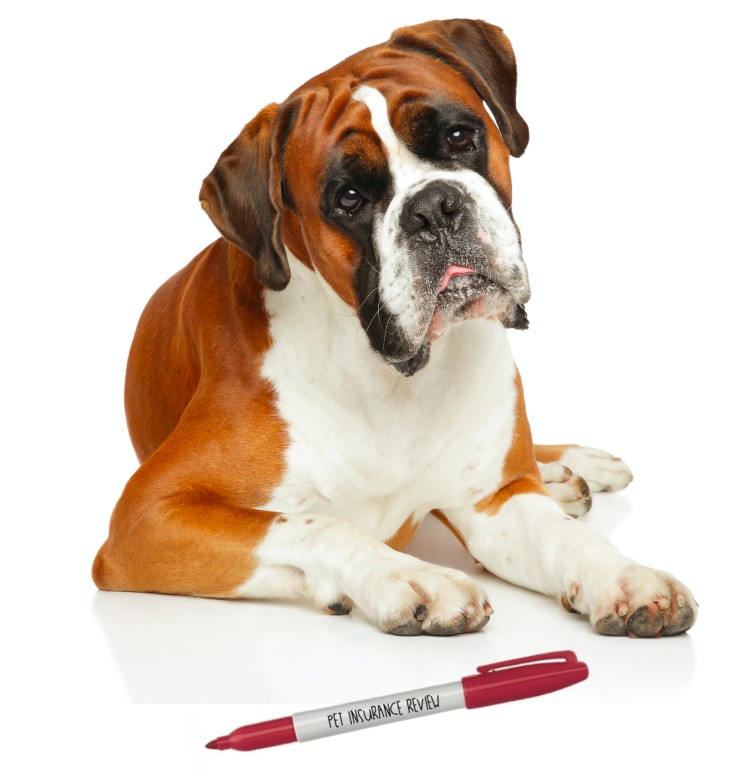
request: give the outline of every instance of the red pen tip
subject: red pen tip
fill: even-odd
[[[215,739],[208,743],[204,746],[208,749],[219,749],[218,746],[217,739]]]

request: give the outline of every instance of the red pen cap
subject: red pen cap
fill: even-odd
[[[571,651],[560,651],[511,660],[477,667],[478,674],[462,678],[462,684],[467,708],[476,708],[535,696],[561,689],[586,679],[588,675],[588,669],[585,663],[578,661],[576,655]]]

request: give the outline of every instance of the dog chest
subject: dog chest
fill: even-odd
[[[285,453],[286,473],[265,507],[280,512],[332,514],[355,521],[375,536],[387,538],[409,514],[418,518],[430,509],[472,504],[499,486],[503,462],[511,443],[515,404],[514,365],[502,325],[493,321],[464,322],[434,344],[431,361],[424,370],[409,378],[398,374],[372,352],[351,310],[328,297],[326,306],[292,282],[292,288],[269,296],[270,328],[274,344],[265,359],[263,372],[275,388],[278,412],[287,425],[289,444]]]

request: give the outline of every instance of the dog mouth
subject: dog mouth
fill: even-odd
[[[425,334],[413,356],[405,361],[391,362],[391,366],[402,375],[409,377],[420,371],[429,362],[431,343],[439,338],[449,324],[476,318],[485,318],[500,321],[505,327],[527,328],[527,318],[523,306],[515,301],[513,295],[496,280],[474,269],[458,265],[450,265],[445,272],[437,288],[430,321]]]
[[[450,264],[438,286],[432,323],[439,318],[455,321],[466,318],[483,317],[499,317],[505,310],[508,302],[513,297],[498,280],[474,269]]]
[[[447,288],[451,280],[454,278],[463,276],[476,274],[476,270],[472,268],[456,265],[449,265],[446,270],[442,278],[438,287],[438,292],[441,293]]]

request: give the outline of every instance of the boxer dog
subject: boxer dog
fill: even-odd
[[[600,634],[651,637],[685,632],[695,622],[697,606],[689,590],[670,574],[636,564],[573,517],[589,509],[591,492],[621,489],[632,479],[625,463],[599,450],[575,446],[533,446],[520,381],[504,330],[527,327],[524,307],[531,293],[513,216],[509,156],[521,156],[528,142],[528,127],[516,108],[516,66],[511,44],[498,26],[458,18],[398,29],[387,42],[364,50],[304,84],[282,103],[266,106],[226,149],[201,187],[201,204],[222,235],[156,292],[143,313],[129,355],[125,399],[130,435],[141,465],[128,483],[111,518],[109,535],[95,559],[92,578],[100,589],[236,598],[307,597],[327,613],[341,615],[357,607],[380,629],[398,635],[449,635],[481,629],[493,612],[483,588],[459,571],[423,562],[402,552],[426,515],[433,511],[485,568],[508,581],[556,597],[569,610],[585,614]]]

